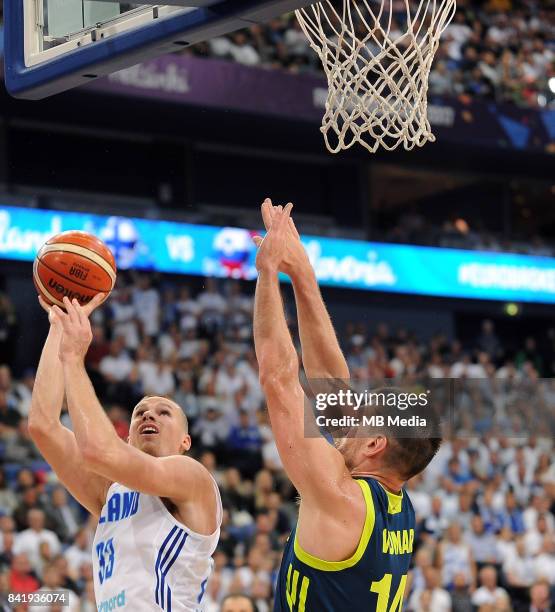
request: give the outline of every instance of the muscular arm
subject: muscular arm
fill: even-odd
[[[308,379],[336,378],[347,380],[350,376],[348,366],[341,350],[330,318],[321,295],[315,274],[292,219],[290,219],[287,234],[287,247],[280,270],[287,274],[293,283],[302,351],[303,365]],[[262,206],[262,215],[267,230],[270,226],[276,209],[272,205],[270,200],[266,200]]]
[[[62,369],[58,354],[62,331],[60,326],[51,325],[40,359],[32,395],[31,409],[29,415],[29,427],[32,438],[43,456],[72,495],[95,516],[99,516],[109,484],[106,479],[86,470],[84,460],[73,433],[61,424],[60,417],[64,394],[64,381]]]
[[[58,315],[63,322],[64,332],[68,338],[68,348],[66,352],[62,349],[64,356],[62,364],[68,405],[77,443],[82,453],[87,469],[109,480],[118,482],[132,489],[152,495],[170,498],[176,503],[201,500],[203,496],[213,501],[215,493],[209,474],[201,464],[190,458],[179,455],[164,457],[153,457],[122,441],[117,435],[109,419],[98,400],[84,366],[84,356],[92,335],[89,322],[78,306],[65,302],[69,315],[65,315],[58,310]],[[76,346],[85,346],[84,351],[71,352],[70,341]]]
[[[301,343],[303,364],[308,379],[329,378],[349,379],[350,375],[347,363],[340,348],[333,326],[320,292],[314,271],[307,259],[307,264],[291,272],[296,304],[300,337]]]
[[[198,488],[207,482],[209,477],[202,465],[187,456],[153,457],[122,441],[117,435],[111,423],[96,396],[89,378],[82,363],[65,362],[63,366],[69,410],[78,444],[81,449],[88,469],[112,481],[116,481],[130,488],[147,494],[170,498],[175,501],[185,501],[198,495]]]
[[[278,449],[286,471],[305,502],[320,506],[340,495],[347,481],[352,482],[341,454],[321,437],[305,437],[304,426],[304,395],[298,379],[298,359],[286,323],[276,270],[260,269],[255,296],[254,323],[254,337],[262,387],[265,393],[271,422]]]

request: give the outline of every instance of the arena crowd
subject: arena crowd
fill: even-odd
[[[130,410],[143,394],[169,395],[187,411],[195,455],[211,471],[220,486],[224,508],[221,540],[214,556],[215,569],[205,595],[208,612],[219,612],[223,598],[232,592],[251,595],[260,612],[269,612],[281,551],[296,517],[296,493],[283,470],[265,410],[252,343],[253,285],[206,279],[201,292],[192,292],[186,280],[159,279],[154,287],[150,276],[138,276],[119,286],[107,304],[93,315],[94,339],[87,357],[87,366],[99,395],[118,434],[126,440]],[[524,438],[484,435],[447,439],[426,472],[407,484],[417,516],[416,549],[406,595],[406,609],[415,612],[547,611],[555,603],[555,465],[552,440],[531,434]],[[95,611],[91,559],[94,522],[57,481],[28,436],[27,424],[34,370],[27,369],[16,380],[7,362],[0,367],[0,609],[8,610],[7,593],[68,588],[73,593],[69,611]],[[338,330],[353,378],[400,379],[417,374],[430,378],[480,379],[486,387],[555,374],[555,330],[548,331],[543,338],[529,338],[510,355],[491,321],[484,321],[479,335],[460,341],[441,334],[424,339],[405,329],[393,330],[378,322],[368,325],[355,321]],[[13,313],[8,296],[2,296],[4,311]],[[2,356],[9,357],[0,334]],[[294,316],[289,317],[295,337]],[[65,411],[64,424],[71,426]]]
[[[555,77],[555,4],[547,0],[458,0],[455,18],[443,34],[429,80],[431,94],[480,98],[530,107],[555,107],[555,93],[549,86],[549,79]],[[191,52],[197,55],[230,59],[246,65],[285,69],[300,73],[317,73],[322,69],[317,58],[293,13],[264,25],[256,25],[225,37],[216,38],[193,48]],[[391,40],[399,40],[407,30],[405,0],[392,0],[393,18],[390,35]],[[379,11],[379,2],[369,1],[369,5]],[[415,8],[419,3],[411,0]]]

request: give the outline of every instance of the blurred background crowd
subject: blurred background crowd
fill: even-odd
[[[550,0],[458,0],[456,17],[443,34],[430,77],[430,93],[439,95],[476,97],[534,107],[555,106],[555,80],[550,82],[555,76],[555,4]],[[210,56],[233,60],[246,65],[286,69],[302,73],[316,73],[321,70],[319,61],[294,15],[290,14],[265,25],[257,25],[226,37],[216,38],[192,48],[190,52],[202,56]],[[407,43],[401,38],[407,30],[405,1],[392,1],[393,19],[389,38]],[[379,4],[368,2],[378,15]],[[361,36],[368,32],[361,29]],[[416,10],[418,2],[412,2]]]
[[[195,456],[212,472],[220,487],[225,511],[221,539],[214,557],[215,569],[206,592],[208,612],[218,612],[223,597],[230,593],[248,593],[256,602],[259,612],[269,612],[282,548],[296,517],[296,493],[283,470],[268,421],[252,343],[253,284],[206,279],[200,291],[191,291],[185,279],[177,284],[161,277],[120,275],[120,285],[105,306],[93,314],[93,341],[87,357],[87,366],[96,389],[119,436],[126,440],[130,410],[143,394],[168,395],[183,407],[189,420]],[[552,439],[531,435],[514,440],[501,434],[447,439],[425,473],[409,482],[408,490],[417,515],[416,545],[406,598],[406,609],[416,612],[550,610],[555,590],[555,465]],[[11,372],[8,347],[16,319],[7,296],[2,296],[5,314],[0,317],[0,347],[4,361],[0,368],[0,605],[6,605],[5,594],[66,587],[73,593],[70,610],[95,611],[90,550],[95,524],[58,483],[29,438],[27,425],[34,371],[26,368],[16,379]],[[514,380],[553,376],[555,369],[555,328],[540,338],[530,337],[510,351],[490,320],[484,320],[477,337],[449,340],[441,333],[423,339],[408,329],[392,329],[379,321],[367,325],[355,320],[338,331],[353,377],[373,379],[390,378],[398,381],[417,372],[428,378],[448,377],[491,380]],[[289,315],[292,331],[295,339],[295,316]],[[72,427],[64,410],[63,423]]]

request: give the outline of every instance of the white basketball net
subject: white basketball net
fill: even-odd
[[[390,151],[401,144],[408,150],[435,140],[427,116],[428,77],[441,34],[450,22],[456,10],[456,0],[324,0],[295,12],[312,48],[319,54],[328,80],[329,90],[321,129],[329,152],[336,153],[358,142],[373,153],[381,146]],[[400,8],[404,23],[395,23],[394,13],[398,15]]]

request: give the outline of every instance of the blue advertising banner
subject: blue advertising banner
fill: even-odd
[[[555,258],[368,242],[310,236],[304,236],[303,241],[321,285],[358,289],[445,297],[545,303],[555,303]],[[172,273],[248,279],[255,279],[255,249],[252,238],[257,232],[239,228],[206,226],[164,221],[0,206],[0,258],[32,261],[41,245],[53,234],[72,229],[91,232],[103,239],[114,252],[119,267]]]

